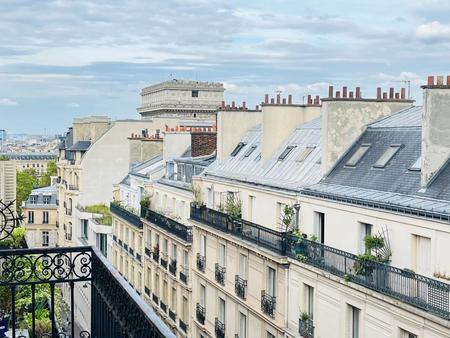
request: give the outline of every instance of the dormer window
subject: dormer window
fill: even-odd
[[[252,145],[247,151],[244,155],[244,157],[249,157],[257,147],[256,145]]]
[[[296,146],[287,146],[285,150],[281,153],[278,159],[278,161],[283,161],[292,151]]]
[[[50,204],[50,202],[51,196],[43,196],[43,204]]]
[[[400,150],[401,146],[402,145],[391,145],[383,154],[374,165],[375,168],[385,168],[386,166],[392,159],[399,150]]]
[[[308,146],[310,147],[306,147],[301,153],[297,159],[297,162],[301,162],[305,161],[308,156],[313,152],[316,147],[314,146]]]
[[[357,164],[364,156],[370,148],[371,145],[369,144],[362,144],[355,152],[346,163],[346,164],[344,165],[353,167],[357,165]]]
[[[421,156],[419,156],[419,157],[413,164],[410,168],[409,170],[414,171],[421,171]]]
[[[231,156],[235,157],[242,149],[246,144],[242,142],[241,142],[235,147],[236,148],[232,151]]]
[[[30,198],[30,204],[36,204],[37,202],[37,196],[33,195],[31,195]]]

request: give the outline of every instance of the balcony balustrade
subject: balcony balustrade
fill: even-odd
[[[158,264],[159,264],[160,252],[158,247],[154,247],[152,254],[152,257],[154,261]]]
[[[215,318],[215,334],[216,338],[225,338],[225,324],[221,322],[218,318]]]
[[[225,285],[225,278],[226,268],[221,266],[217,263],[215,265],[215,278],[216,282],[217,282],[223,286]]]
[[[179,326],[182,331],[186,333],[187,333],[188,327],[188,326],[183,320],[179,319]]]
[[[169,317],[172,321],[176,323],[176,313],[174,312],[170,309],[169,310]]]
[[[169,272],[174,276],[176,276],[176,266],[177,264],[176,260],[174,260],[172,259],[169,265]]]
[[[144,252],[145,250],[145,255],[150,258],[152,253],[150,249],[147,247],[145,247]]]
[[[161,310],[165,313],[167,313],[167,305],[162,301],[160,301],[160,306]]]
[[[192,243],[192,227],[178,222],[158,213],[147,208],[141,207],[141,217],[145,219],[155,225],[167,231],[181,239],[187,242]]]
[[[203,325],[205,324],[205,316],[206,310],[205,312],[205,307],[198,303],[196,305],[196,318],[199,323]]]
[[[154,292],[152,295],[152,299],[155,304],[159,305],[159,298]]]
[[[135,256],[138,261],[138,262],[142,262],[142,255],[138,253],[137,252]]]
[[[180,281],[181,281],[185,284],[187,285],[188,281],[188,275],[187,271],[180,271],[179,275]]]
[[[300,335],[304,338],[314,338],[314,328],[312,319],[308,318],[302,319],[301,317],[299,320],[299,331]]]
[[[168,262],[168,258],[167,254],[163,253],[161,257],[160,262],[161,266],[165,269],[167,269]]]
[[[202,272],[205,272],[206,264],[206,260],[205,256],[200,255],[200,253],[197,253],[197,259],[196,261],[198,270]]]
[[[261,293],[261,311],[267,315],[273,318],[275,317],[276,301],[276,297],[270,295],[267,291],[263,290]]]
[[[125,221],[130,224],[138,228],[138,229],[142,229],[143,228],[143,224],[139,216],[140,215],[135,214],[132,212],[121,206],[116,203],[111,203],[110,205],[110,209],[111,213]]]
[[[150,297],[151,292],[149,288],[147,287],[145,287],[144,290],[145,294],[149,297]]]
[[[246,299],[246,292],[247,284],[247,280],[245,280],[238,275],[236,275],[235,278],[235,292],[238,297],[244,300]]]

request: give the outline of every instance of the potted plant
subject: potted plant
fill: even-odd
[[[242,214],[242,203],[239,198],[237,194],[229,194],[226,201],[225,206],[225,213],[233,219],[237,219],[241,218]]]

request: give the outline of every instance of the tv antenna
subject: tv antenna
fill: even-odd
[[[410,93],[411,89],[411,80],[397,80],[399,81],[394,81],[394,82],[407,84],[407,98],[410,99],[411,99]]]

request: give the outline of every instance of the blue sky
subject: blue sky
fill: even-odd
[[[377,86],[400,88],[402,80],[411,80],[413,97],[421,102],[420,86],[429,74],[450,74],[450,1],[446,0],[356,0],[245,0],[107,0],[0,0],[0,123],[0,127],[14,133],[61,133],[75,116],[108,115],[114,118],[140,118],[135,109],[139,104],[139,91],[143,86],[171,78],[225,82],[227,100],[246,101],[253,105],[261,102],[265,93],[274,94],[277,90],[294,95],[295,102],[300,102],[305,94],[326,95],[328,85],[362,87],[363,97],[375,96]]]

